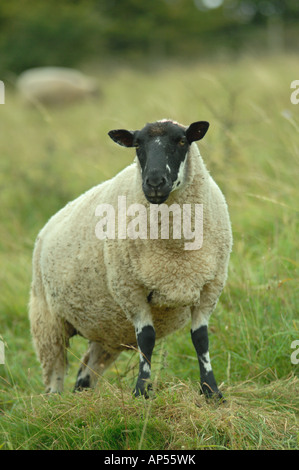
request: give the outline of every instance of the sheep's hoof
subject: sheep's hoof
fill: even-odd
[[[205,397],[207,402],[210,403],[214,402],[216,405],[216,403],[219,404],[226,403],[226,401],[222,394],[218,389],[215,391],[213,390],[205,384],[204,383],[201,387],[201,394],[204,394]]]
[[[149,399],[152,395],[153,394],[149,392],[152,392],[152,387],[150,384],[146,387],[144,387],[142,388],[137,385],[133,391],[133,396],[136,398],[143,396],[145,399]]]
[[[223,404],[227,403],[226,399],[223,397],[222,393],[218,391],[218,392],[213,393],[207,396],[206,394],[206,399],[208,403]]]
[[[61,391],[51,390],[53,389],[49,388],[45,390],[45,394],[49,396],[50,397],[60,396],[62,393]]]
[[[146,390],[144,391],[139,390],[141,389],[136,389],[136,388],[133,390],[133,394],[134,398],[138,398],[143,396],[145,399],[149,399],[149,395],[147,391]]]
[[[76,382],[73,392],[83,391],[91,388],[90,383],[90,376],[88,375],[84,376],[86,377],[78,378],[78,380]]]

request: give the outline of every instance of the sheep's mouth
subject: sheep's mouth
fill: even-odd
[[[165,202],[168,199],[169,193],[165,194],[153,193],[152,190],[150,194],[148,194],[144,192],[146,199],[152,204],[161,204]]]
[[[147,200],[152,204],[161,204],[165,202],[167,200],[168,196],[164,197],[153,197],[151,198],[147,197]]]
[[[171,191],[171,186],[167,183],[162,186],[155,187],[145,184],[141,185],[145,196],[148,201],[153,204],[161,204],[165,202],[168,198]]]

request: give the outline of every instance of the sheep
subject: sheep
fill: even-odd
[[[16,85],[18,90],[25,101],[32,104],[55,105],[65,105],[82,99],[88,96],[95,96],[98,92],[98,87],[94,79],[85,75],[79,71],[73,69],[61,67],[40,67],[23,71],[17,80]]]
[[[40,232],[35,243],[33,258],[33,274],[29,306],[32,338],[43,370],[43,379],[47,392],[62,392],[69,338],[78,333],[89,340],[89,347],[81,362],[74,389],[76,391],[94,387],[98,378],[123,350],[129,347],[139,351],[139,373],[133,395],[148,397],[150,388],[151,362],[155,341],[181,328],[191,320],[191,337],[199,362],[201,390],[207,397],[223,398],[214,376],[209,355],[208,322],[225,284],[232,243],[232,235],[228,209],[224,196],[210,175],[200,155],[196,142],[204,137],[210,124],[205,121],[194,122],[187,127],[174,121],[166,119],[146,124],[143,129],[135,131],[120,129],[110,131],[109,136],[119,145],[136,149],[135,160],[113,178],[89,190],[55,214]],[[96,225],[104,220],[98,220],[98,207],[114,209],[118,207],[120,195],[126,198],[126,204],[148,213],[153,208],[181,207],[183,203],[198,204],[203,207],[203,242],[200,249],[186,249],[184,237],[152,238],[141,236],[129,237],[119,232],[117,237],[109,236],[96,236]],[[116,210],[113,224],[120,229],[123,213]],[[194,225],[194,210],[190,221]]]

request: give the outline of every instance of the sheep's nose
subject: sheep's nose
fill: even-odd
[[[164,176],[160,173],[156,171],[152,171],[145,176],[143,182],[142,188],[146,197],[150,203],[157,204],[163,203],[168,197],[171,190],[171,185],[169,180],[168,182],[166,175]]]
[[[147,176],[145,180],[146,185],[147,185],[153,188],[162,188],[166,183],[166,179],[164,176],[156,175],[149,175],[151,176]]]

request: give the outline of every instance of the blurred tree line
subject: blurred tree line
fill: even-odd
[[[133,0],[11,0],[0,2],[0,76],[8,72],[18,73],[27,68],[46,65],[75,66],[83,62],[111,57],[148,58],[171,56],[181,57],[204,56],[224,47],[230,50],[237,51],[251,43],[255,47],[267,37],[265,46],[273,41],[274,44],[282,43],[285,48],[298,48],[299,0],[153,0],[147,1]]]

